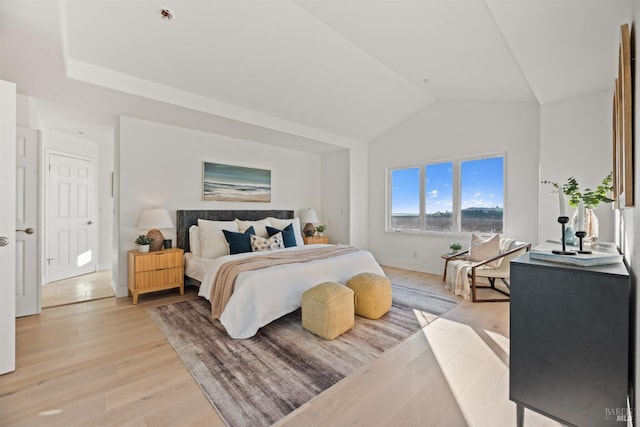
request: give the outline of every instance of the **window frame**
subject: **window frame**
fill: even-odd
[[[394,233],[440,235],[446,236],[465,235],[470,235],[473,231],[462,231],[461,216],[462,192],[461,183],[461,162],[472,161],[501,157],[503,162],[502,173],[503,207],[502,230],[501,235],[506,231],[507,180],[507,157],[506,152],[491,152],[468,156],[463,156],[416,163],[390,165],[386,167],[386,181],[387,185],[385,215],[385,231]],[[457,231],[434,231],[426,230],[426,167],[430,165],[442,164],[443,163],[452,163],[452,227]],[[419,229],[406,229],[392,227],[392,202],[393,190],[392,175],[395,170],[418,168],[420,172],[419,199]],[[479,235],[485,233],[476,231]]]

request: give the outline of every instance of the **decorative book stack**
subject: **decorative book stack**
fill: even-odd
[[[530,252],[530,258],[540,260],[586,267],[619,263],[623,261],[623,256],[615,249],[615,245],[605,244],[598,244],[591,253],[579,253],[570,255],[556,254],[552,252],[560,247],[560,244],[552,241],[548,241],[543,244],[535,247]]]

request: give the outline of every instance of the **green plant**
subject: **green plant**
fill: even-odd
[[[316,231],[321,233],[325,231],[327,227],[325,226],[327,225],[324,225],[320,224],[315,227]]]
[[[569,205],[573,207],[578,207],[581,200],[584,204],[585,208],[592,209],[597,208],[600,203],[609,203],[614,201],[607,195],[613,190],[612,181],[612,173],[609,173],[596,188],[594,191],[587,187],[584,191],[580,191],[580,186],[576,179],[573,177],[568,178],[567,182],[561,186],[556,182],[545,180],[540,182],[544,184],[551,184],[558,191],[562,188],[563,194],[567,195]]]
[[[147,245],[152,243],[153,242],[153,238],[151,238],[145,235],[139,235],[135,241],[135,244],[140,245]]]
[[[462,247],[460,243],[456,242],[452,243],[451,243],[449,248],[453,251],[457,251],[461,250]]]

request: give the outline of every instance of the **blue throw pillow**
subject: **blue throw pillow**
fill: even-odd
[[[295,235],[292,223],[291,223],[281,230],[273,227],[267,226],[266,227],[267,232],[270,237],[280,232],[282,232],[283,239],[285,248],[290,247],[297,246],[296,241]]]
[[[226,230],[222,230],[224,234],[226,240],[229,245],[229,250],[230,254],[235,254],[247,252],[252,252],[251,244],[251,240],[250,236],[255,234],[253,226],[248,227],[244,233],[235,232]]]

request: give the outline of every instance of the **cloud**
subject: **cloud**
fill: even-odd
[[[435,189],[433,190],[428,193],[430,197],[435,198],[438,196],[438,191],[439,190]]]

